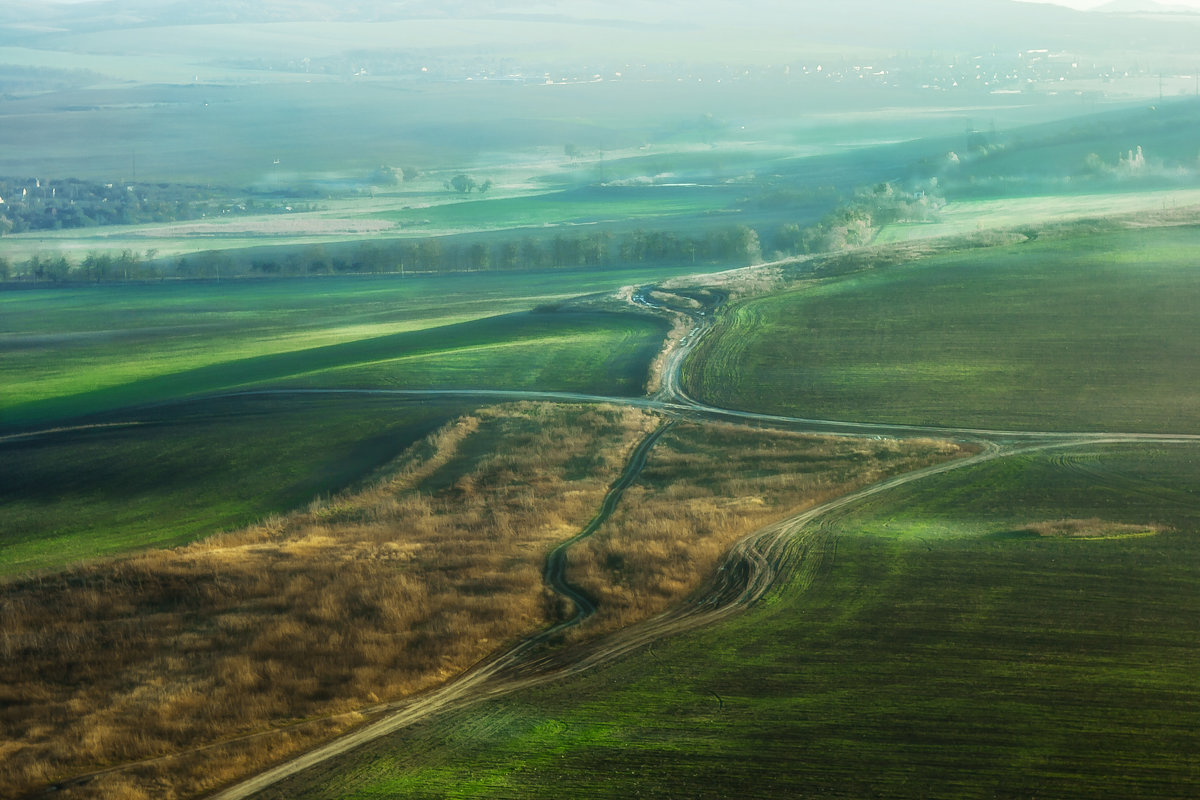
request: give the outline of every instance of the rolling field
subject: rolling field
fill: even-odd
[[[470,797],[762,797],[799,796],[1152,798],[1189,796],[1200,767],[1200,742],[1192,721],[1200,709],[1196,628],[1200,613],[1197,452],[1194,446],[1094,446],[1011,457],[895,489],[821,524],[807,536],[819,546],[787,585],[748,613],[713,628],[667,641],[583,676],[475,706],[382,740],[258,795],[265,798]],[[1063,517],[1159,526],[1158,535],[1088,540],[1037,536],[1026,526]]]
[[[1035,430],[1195,431],[1200,424],[1200,405],[1190,381],[1200,361],[1200,330],[1193,310],[1200,297],[1200,275],[1193,266],[1200,251],[1200,228],[1180,227],[1039,240],[1018,245],[939,256],[906,265],[829,279],[804,289],[747,302],[732,309],[685,367],[687,391],[714,404],[809,417]]]
[[[11,434],[0,441],[0,575],[53,568],[96,556],[178,544],[305,504],[315,496],[350,486],[461,406],[441,404],[410,405],[385,397],[281,395],[211,398],[244,389],[381,388],[482,388],[562,390],[614,395],[639,395],[666,328],[648,317],[602,313],[527,311],[538,305],[647,278],[641,271],[526,274],[132,285],[2,293],[0,432]],[[65,428],[32,438],[14,435],[32,428]]]
[[[529,313],[525,310],[582,293],[609,290],[662,273],[632,270],[366,279],[289,280],[198,284],[159,284],[2,293],[1,376],[7,389],[0,401],[0,418],[7,427],[38,424],[145,403],[286,380],[308,386],[369,386],[382,373],[388,388],[470,387],[563,389],[620,394],[639,394],[647,365],[662,336],[661,324],[645,318],[599,314]]]
[[[396,211],[384,216],[403,225],[429,226],[435,232],[457,232],[589,223],[599,220],[635,220],[677,216],[718,210],[736,201],[738,194],[727,187],[678,187],[647,186],[630,188],[589,188],[517,198],[444,204],[428,208]]]
[[[563,314],[523,312],[437,328],[228,361],[192,369],[168,372],[103,388],[10,407],[5,416],[16,424],[43,424],[137,405],[162,403],[209,393],[278,388],[534,389],[634,396],[643,392],[649,362],[657,352],[667,327],[650,319],[618,314]]]
[[[786,4],[404,2],[10,3],[0,16],[0,800],[491,798],[819,798],[823,800],[1185,800],[1200,787],[1200,144],[1200,72],[1191,74],[1198,17],[1093,13],[996,1],[962,21],[940,1],[860,0],[821,12]]]
[[[639,396],[644,390],[648,364],[658,352],[666,327],[649,320],[617,314],[548,314],[517,315],[441,329],[429,335],[404,335],[386,341],[387,352],[377,349],[374,342],[350,360],[339,355],[331,361],[308,358],[302,369],[277,385],[287,388],[464,388],[569,391],[612,396]]]

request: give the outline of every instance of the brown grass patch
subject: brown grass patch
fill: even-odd
[[[703,308],[703,304],[696,299],[672,293],[656,290],[651,290],[649,294],[650,299],[659,304],[675,308],[693,311],[697,311]]]
[[[1088,519],[1064,519],[1028,524],[1025,529],[1042,537],[1053,538],[1094,539],[1112,539],[1156,535],[1166,530],[1163,526],[1155,524],[1145,524],[1139,525],[1106,521],[1098,518]]]
[[[615,513],[595,535],[572,550],[568,578],[598,600],[599,611],[576,636],[620,628],[660,612],[697,590],[735,541],[765,525],[891,476],[966,454],[967,449],[947,441],[854,439],[768,432],[738,425],[685,423],[677,426],[657,444],[638,483],[630,488]]]
[[[656,420],[643,412],[610,408],[519,405],[479,411],[450,424],[401,456],[378,482],[359,491],[312,503],[307,509],[182,548],[159,551],[4,585],[0,601],[0,793],[10,798],[92,770],[133,764],[57,793],[59,797],[179,797],[205,792],[359,723],[358,709],[419,692],[461,672],[499,647],[547,624],[554,605],[540,578],[547,549],[586,525],[631,451]]]

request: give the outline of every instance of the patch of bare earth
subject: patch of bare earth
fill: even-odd
[[[1091,539],[1107,539],[1154,535],[1163,532],[1165,527],[1155,524],[1146,524],[1140,525],[1111,522],[1096,518],[1088,519],[1064,519],[1033,523],[1026,526],[1026,530],[1047,538]]]

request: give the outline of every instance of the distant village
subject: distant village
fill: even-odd
[[[1146,81],[1161,82],[1164,95],[1200,94],[1200,70],[1175,64],[1153,64],[1135,61],[1100,60],[1072,52],[1033,49],[1014,52],[990,52],[967,56],[943,54],[900,54],[868,61],[853,57],[826,57],[753,67],[740,64],[591,64],[569,69],[517,63],[509,58],[419,59],[392,51],[359,53],[319,59],[307,58],[277,62],[266,59],[240,60],[225,65],[242,68],[339,76],[354,80],[380,78],[437,81],[504,81],[550,85],[610,82],[728,82],[761,81],[835,85],[842,84],[906,91],[1006,94],[1023,93],[1104,95],[1145,92]]]

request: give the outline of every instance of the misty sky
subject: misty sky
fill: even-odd
[[[1092,8],[1106,4],[1112,0],[1023,0],[1027,2],[1051,2],[1055,4],[1083,10]],[[1189,7],[1200,11],[1200,0],[1157,0],[1164,5]],[[95,0],[39,0],[43,4],[66,4],[95,1]]]
[[[1082,10],[1093,8],[1104,5],[1112,1],[1110,0],[1023,0],[1026,2],[1054,2],[1054,4],[1060,5]],[[1173,6],[1181,6],[1195,9],[1200,11],[1200,0],[1158,0],[1162,5]]]

